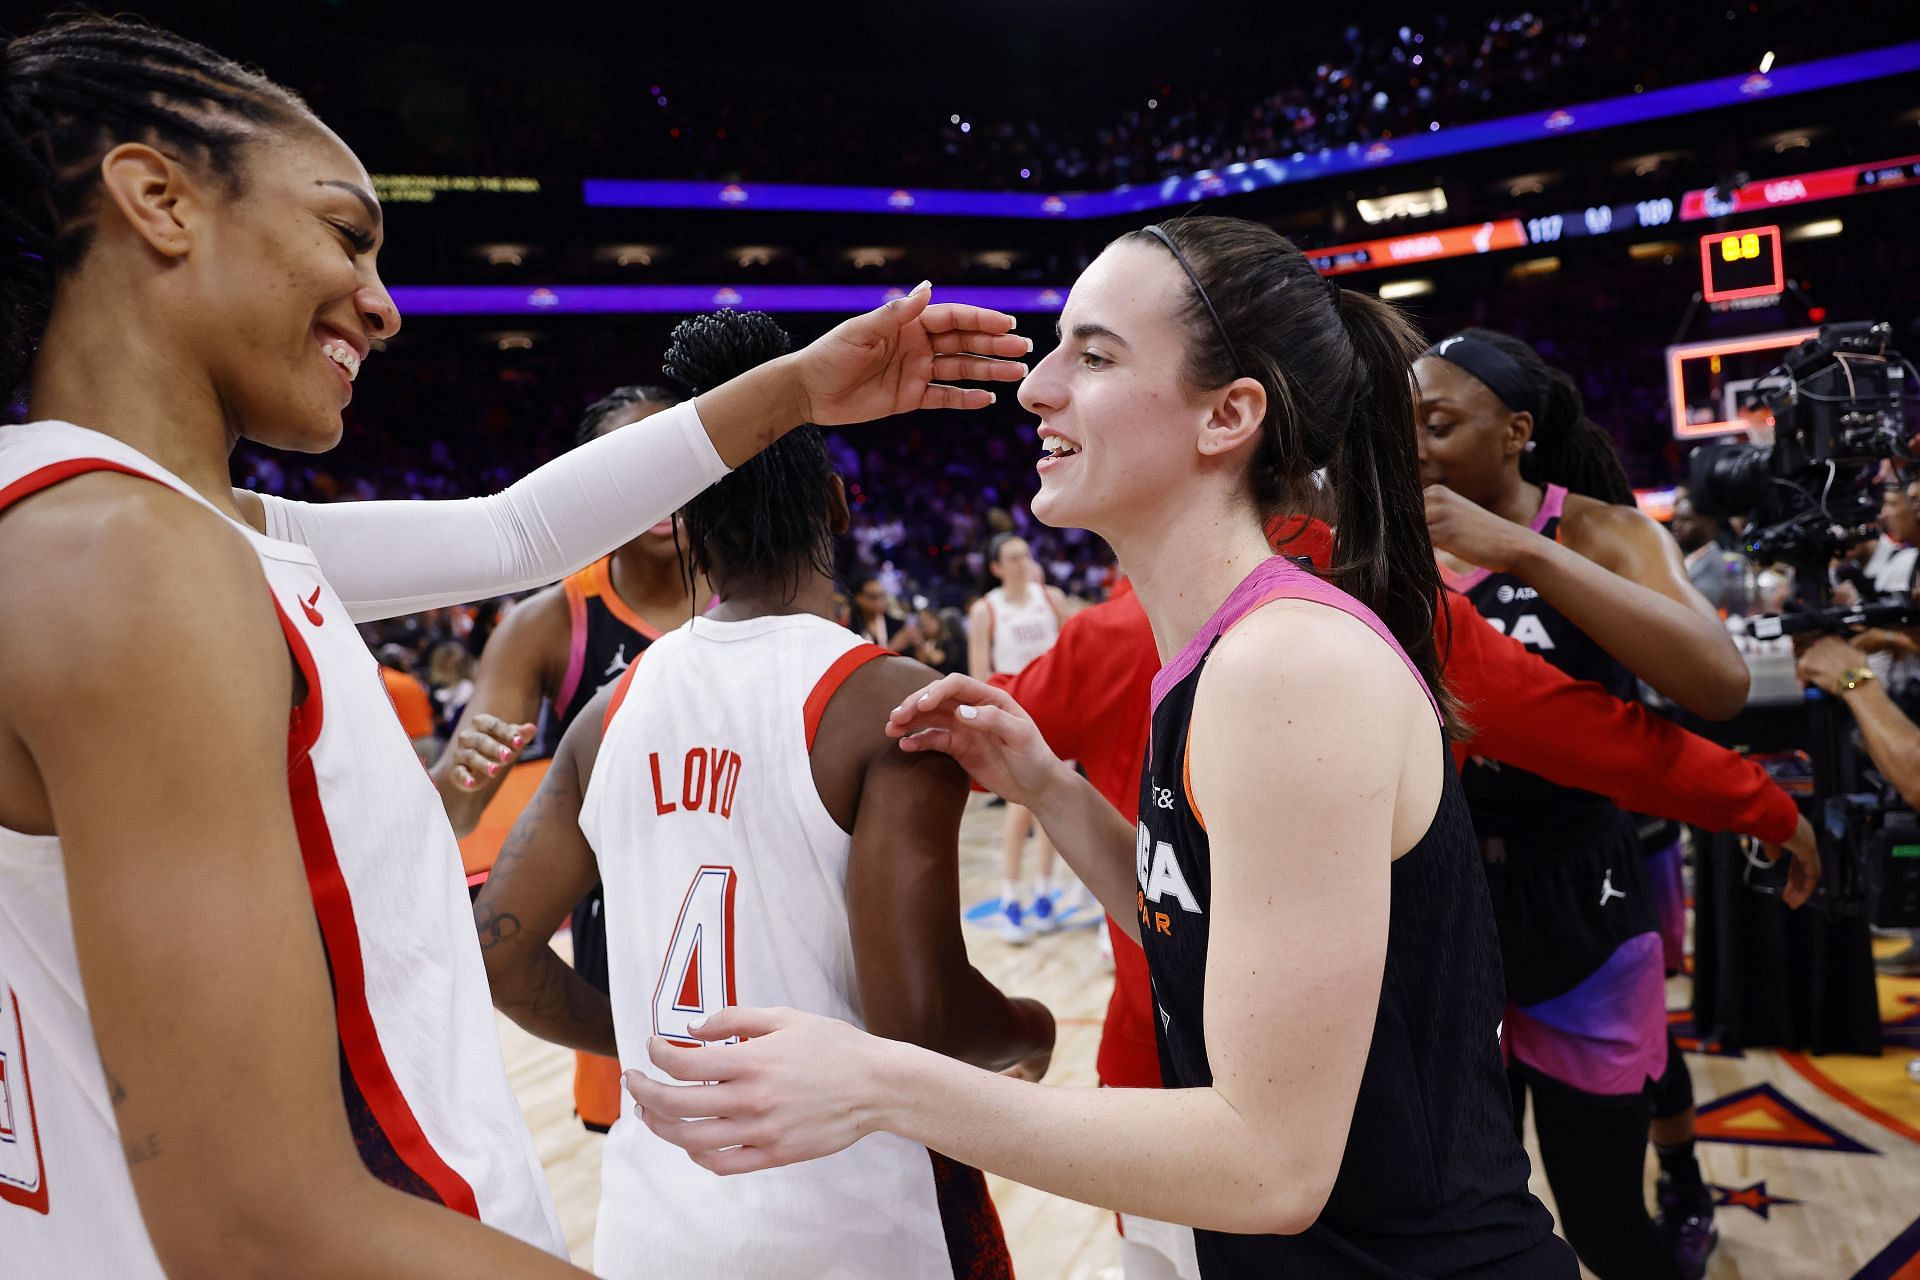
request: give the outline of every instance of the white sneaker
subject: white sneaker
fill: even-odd
[[[1013,945],[1023,945],[1029,941],[1030,935],[1023,918],[1025,913],[1017,900],[1004,900],[1001,906],[1000,913],[996,926],[1003,940]]]
[[[1032,907],[1032,931],[1036,933],[1051,933],[1059,927],[1059,919],[1055,911],[1051,895],[1043,893],[1037,896]]]

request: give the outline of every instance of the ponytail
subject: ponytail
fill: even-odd
[[[1632,488],[1608,432],[1586,415],[1581,392],[1565,372],[1542,363],[1546,376],[1540,419],[1535,428],[1534,449],[1520,458],[1522,477],[1537,485],[1557,484],[1572,492],[1617,505],[1636,506]]]
[[[1442,581],[1429,536],[1416,448],[1417,396],[1411,365],[1423,343],[1398,308],[1371,295],[1342,289],[1336,306],[1352,343],[1350,416],[1327,469],[1336,501],[1334,583],[1377,613],[1436,696],[1451,729],[1455,710],[1446,692],[1435,633]]]

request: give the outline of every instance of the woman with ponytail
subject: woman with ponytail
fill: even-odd
[[[1464,773],[1475,826],[1484,843],[1506,962],[1510,1010],[1503,1026],[1518,1114],[1532,1095],[1543,1161],[1567,1238],[1600,1278],[1700,1276],[1715,1242],[1713,1200],[1694,1155],[1691,1083],[1665,1017],[1664,975],[1681,964],[1685,919],[1678,832],[1673,823],[1637,819],[1597,794],[1552,783],[1518,768],[1475,762]],[[1429,347],[1414,368],[1421,395],[1419,449],[1430,527],[1450,583],[1502,630],[1563,671],[1632,701],[1641,679],[1695,713],[1723,719],[1744,704],[1748,673],[1715,611],[1693,587],[1675,540],[1638,509],[1606,432],[1586,416],[1578,388],[1525,343],[1506,334],[1471,328]],[[1649,1132],[1660,1151],[1659,1222],[1646,1214],[1641,1172]]]
[[[1113,544],[1152,623],[1162,658],[1136,828],[1050,752],[1029,718],[1003,691],[953,675],[904,700],[888,726],[905,750],[947,752],[987,788],[1030,807],[1113,918],[1136,925],[1153,979],[1165,1091],[1044,1089],[790,1010],[727,1009],[693,1031],[704,1047],[650,1043],[652,1062],[692,1090],[629,1073],[626,1082],[650,1128],[719,1173],[743,1172],[830,1154],[877,1130],[898,1133],[965,1162],[1085,1202],[1193,1227],[1201,1275],[1573,1277],[1574,1262],[1526,1185],[1529,1166],[1513,1128],[1496,1041],[1502,1001],[1496,937],[1463,795],[1448,758],[1449,713],[1432,630],[1440,585],[1425,527],[1413,438],[1412,333],[1391,306],[1329,287],[1290,243],[1266,227],[1231,219],[1191,218],[1120,237],[1081,276],[1061,317],[1061,344],[1028,375],[1021,400],[1040,420],[1038,519],[1093,529]],[[1262,523],[1323,468],[1340,503],[1333,571],[1324,579],[1269,551]]]

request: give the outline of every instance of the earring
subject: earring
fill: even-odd
[[[1530,453],[1534,452],[1537,448],[1537,442],[1530,439],[1523,444],[1523,452]]]

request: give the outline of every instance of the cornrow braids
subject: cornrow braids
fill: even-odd
[[[705,573],[719,588],[727,575],[751,574],[772,579],[791,601],[809,572],[831,577],[834,572],[830,493],[834,475],[819,429],[807,424],[791,432],[691,500],[684,510],[690,572]],[[766,313],[723,311],[695,316],[676,325],[662,368],[667,377],[697,396],[791,349],[792,338]]]
[[[204,165],[236,191],[240,181],[239,148],[268,129],[313,117],[302,98],[264,76],[179,35],[137,20],[85,15],[58,19],[42,30],[0,45],[0,398],[10,406],[20,395],[48,320],[56,281],[83,259],[94,229],[87,212],[100,180],[100,159],[117,144],[139,140]]]
[[[589,405],[584,412],[577,431],[576,444],[584,444],[598,437],[617,414],[636,405],[653,404],[668,406],[680,403],[683,398],[679,393],[660,386],[647,384],[635,384],[617,387],[605,396]]]

